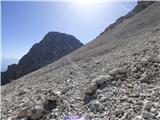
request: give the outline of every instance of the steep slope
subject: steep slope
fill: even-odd
[[[160,39],[160,2],[156,2],[152,4],[146,2],[148,5],[132,16],[123,20],[112,28],[107,30],[91,42],[70,54],[47,66],[23,77],[19,81],[15,81],[7,85],[2,87],[2,118],[7,119],[7,118],[18,119],[24,118],[50,120],[50,119],[61,120],[65,117],[65,120],[67,120],[70,115],[78,115],[76,117],[80,117],[80,116],[94,120],[159,120],[160,118]],[[141,3],[140,1],[136,7]]]
[[[21,58],[18,64],[9,65],[7,70],[6,72],[2,72],[1,79],[1,84],[3,85],[10,82],[12,80],[14,80],[38,69],[55,61],[71,52],[80,47],[83,45],[79,40],[72,36],[67,34],[56,32],[49,32],[43,39],[43,40],[38,43],[34,44],[33,46],[28,53]]]

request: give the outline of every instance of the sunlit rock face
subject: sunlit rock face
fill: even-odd
[[[22,57],[17,65],[16,64],[8,66],[8,68],[6,72],[2,72],[1,78],[2,78],[1,84],[3,85],[9,82],[27,74],[42,67],[51,63],[66,55],[71,52],[80,47],[84,45],[76,38],[74,36],[63,33],[55,32],[49,32],[43,39],[43,40],[38,43],[34,44],[27,54]]]

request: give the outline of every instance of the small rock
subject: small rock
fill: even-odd
[[[125,95],[121,97],[120,100],[122,102],[126,101],[128,97],[128,96]]]
[[[102,84],[106,81],[104,77],[105,76],[100,76],[98,77],[92,80],[94,81],[91,82],[94,82],[98,85]]]
[[[119,74],[123,74],[127,72],[128,71],[124,68],[116,68],[114,69],[108,73],[113,76]]]
[[[90,106],[90,110],[94,112],[98,112],[102,113],[104,111],[105,107],[104,105],[97,101],[93,101],[95,102],[92,102]]]
[[[151,81],[148,77],[147,79],[147,75],[148,74],[144,73],[140,76],[142,77],[139,79],[141,83],[145,83],[150,84],[151,82]]]
[[[158,55],[154,60],[154,62],[160,63],[160,55]]]
[[[131,84],[127,84],[125,85],[129,88],[133,88],[133,85]]]
[[[29,119],[34,120],[40,119],[42,116],[43,112],[43,108],[39,106],[36,106],[27,111],[27,115]]]
[[[135,66],[131,66],[131,71],[135,73],[139,72],[138,71],[138,70]]]
[[[158,102],[155,102],[154,105],[157,109],[159,106],[160,106]]]
[[[119,74],[115,75],[116,80],[120,80],[120,83],[122,79],[125,79],[125,76],[122,74]]]
[[[97,84],[92,82],[88,84],[87,84],[84,89],[83,92],[86,94],[91,94],[96,91],[97,87]]]
[[[48,100],[55,100],[59,99],[59,94],[58,94],[51,90],[50,90],[46,92],[45,93]]]
[[[160,120],[160,111],[159,114],[156,116],[157,120]]]
[[[59,96],[62,94],[60,91],[55,91],[55,94]]]
[[[149,102],[145,104],[147,105],[144,106],[144,109],[148,111],[149,113],[152,107],[152,104]]]
[[[141,77],[141,73],[136,73],[132,75],[134,76],[133,77],[136,79],[140,79]]]
[[[135,116],[137,117],[133,118],[133,120],[143,120],[142,116]]]
[[[142,117],[145,119],[151,119],[152,118],[152,114],[148,113],[147,111],[143,111],[142,113]]]
[[[51,111],[57,107],[57,103],[58,99],[55,100],[51,99],[47,99],[43,104],[44,111],[46,112],[50,112]]]
[[[152,61],[154,59],[150,56],[147,56],[141,59],[141,64],[145,65]]]
[[[159,113],[155,108],[151,108],[151,113],[155,114],[153,115],[158,115]]]
[[[17,120],[17,117],[13,116],[11,117],[9,117],[8,120]]]
[[[133,99],[132,98],[128,98],[127,101],[129,103],[133,103]]]
[[[27,113],[28,109],[29,108],[25,107],[23,108],[22,108],[20,113],[19,116],[20,118],[27,117]]]
[[[135,97],[136,98],[140,97],[140,93],[138,92],[134,92],[136,93],[133,93],[129,96],[131,97]]]
[[[121,109],[116,109],[116,111],[114,113],[116,117],[120,118],[124,115],[124,111]]]
[[[74,86],[70,85],[66,87],[62,90],[62,94],[64,94],[68,92],[69,90],[73,88],[73,87]]]
[[[26,118],[22,118],[19,120],[28,120],[28,118],[24,117]]]
[[[109,80],[113,79],[113,77],[109,75],[105,75],[107,76],[100,76],[94,79],[93,78],[93,82],[94,82],[98,85],[100,85],[104,83]]]
[[[27,93],[26,92],[25,90],[20,90],[22,91],[18,91],[20,92],[16,95],[20,96]]]

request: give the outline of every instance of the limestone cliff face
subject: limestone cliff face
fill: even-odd
[[[22,57],[17,65],[16,64],[10,65],[9,65],[7,70],[6,72],[2,72],[1,77],[1,84],[3,85],[13,80],[25,75],[46,65],[55,61],[71,52],[80,47],[83,45],[79,40],[74,37],[74,36],[63,33],[55,32],[49,32],[43,39],[43,40],[38,43],[34,44],[27,54]]]

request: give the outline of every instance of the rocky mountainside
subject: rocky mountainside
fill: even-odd
[[[87,120],[160,120],[160,2],[146,2],[141,5],[140,1],[135,9],[141,9],[141,10],[129,18],[127,17],[119,23],[115,23],[115,26],[111,29],[106,30],[93,41],[51,64],[23,77],[18,80],[4,86],[2,86],[1,95],[2,98],[1,111],[2,120],[12,119],[27,120],[27,119],[34,120]],[[147,7],[142,7],[146,5],[147,3]]]
[[[6,72],[2,72],[1,77],[1,85],[3,85],[10,82],[12,80],[14,80],[23,76],[40,68],[53,62],[72,52],[83,45],[80,41],[73,36],[67,34],[56,32],[49,32],[43,39],[43,40],[38,43],[34,44],[32,48],[30,49],[28,53],[21,58],[18,64],[13,64],[8,66],[8,68]]]

